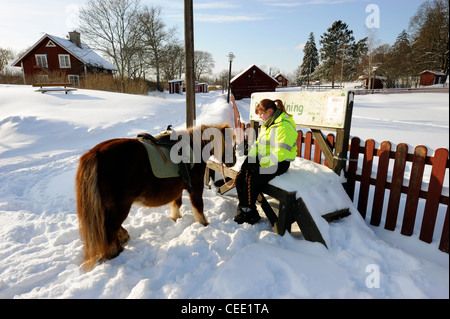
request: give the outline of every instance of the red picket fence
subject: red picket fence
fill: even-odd
[[[438,211],[447,208],[439,245],[439,249],[449,254],[449,199],[448,190],[442,186],[449,164],[449,155],[447,149],[441,148],[435,151],[433,156],[428,156],[426,147],[421,145],[416,147],[413,154],[408,153],[408,145],[402,143],[397,146],[395,151],[391,150],[392,146],[390,142],[382,142],[378,148],[375,147],[375,140],[366,140],[364,146],[360,146],[361,140],[355,137],[350,141],[346,188],[349,196],[357,205],[358,210],[364,219],[370,212],[370,225],[380,226],[383,215],[385,223],[384,228],[392,231],[401,226],[401,234],[411,236],[417,229],[420,233],[419,237],[423,242],[431,243],[435,232]],[[299,131],[298,142],[298,156],[328,166],[322,155],[319,145],[313,138],[312,133]],[[334,135],[330,133],[327,137],[330,145],[334,145]],[[424,180],[424,171],[431,172],[429,181]],[[356,183],[359,183],[358,197],[355,198]],[[406,167],[410,170],[410,174],[405,174]],[[426,191],[422,186],[428,184]],[[377,168],[374,172],[374,162]],[[401,213],[404,205],[403,216]]]

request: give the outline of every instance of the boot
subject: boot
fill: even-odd
[[[252,225],[257,223],[261,218],[256,208],[256,206],[250,208],[248,207],[238,207],[237,212],[237,214],[233,220],[239,224],[248,223]]]

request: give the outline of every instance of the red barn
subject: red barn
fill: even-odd
[[[69,39],[60,38],[52,35],[46,34],[37,42],[24,54],[11,64],[17,67],[21,67],[25,78],[25,83],[42,82],[47,82],[53,74],[62,74],[65,78],[64,80],[73,83],[77,85],[81,77],[87,77],[89,73],[95,73],[104,72],[111,75],[113,71],[117,71],[116,67],[101,57],[85,44],[81,44],[80,33],[75,31],[69,33]]]
[[[446,79],[446,74],[441,72],[426,70],[419,74],[420,78],[420,86],[428,86],[437,84],[441,84],[445,83]]]
[[[248,68],[237,75],[231,80],[230,85],[231,91],[237,101],[244,98],[250,98],[252,93],[261,92],[274,92],[279,84],[277,80],[265,72],[255,65],[253,65]]]

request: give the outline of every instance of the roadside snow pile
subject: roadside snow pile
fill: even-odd
[[[96,266],[92,271],[85,273],[78,268],[82,260],[82,243],[79,237],[74,195],[74,176],[77,168],[79,156],[98,143],[110,138],[135,136],[143,130],[155,135],[169,124],[180,128],[184,126],[185,103],[184,96],[173,95],[151,96],[136,96],[95,91],[81,90],[71,94],[56,93],[36,94],[30,86],[0,86],[0,298],[449,298],[449,272],[448,255],[437,250],[436,245],[426,245],[414,237],[404,239],[393,233],[397,242],[408,241],[408,250],[386,242],[355,213],[347,218],[326,226],[330,244],[328,249],[318,243],[312,243],[286,233],[283,238],[274,233],[267,218],[253,226],[236,224],[233,220],[237,202],[235,194],[220,197],[214,190],[204,189],[205,214],[210,224],[206,227],[194,222],[192,209],[186,192],[183,197],[182,218],[175,223],[170,220],[170,207],[148,208],[134,206],[123,225],[129,232],[132,239],[119,257]],[[220,93],[197,94],[197,114],[203,123],[232,122],[232,112]],[[339,188],[335,188],[336,178],[325,171],[315,173],[317,191],[336,189],[330,196],[339,195],[334,203],[342,200]],[[317,168],[298,159],[304,180]],[[286,186],[292,182],[288,174],[277,181]]]

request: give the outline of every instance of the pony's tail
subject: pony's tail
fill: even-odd
[[[105,221],[104,210],[102,206],[100,194],[97,182],[98,170],[98,163],[96,153],[91,151],[81,156],[76,178],[76,191],[77,213],[79,224],[80,237],[84,240],[84,263],[80,266],[86,270],[92,269],[96,263],[104,259],[108,256],[109,246],[107,242],[106,232],[104,223]]]

